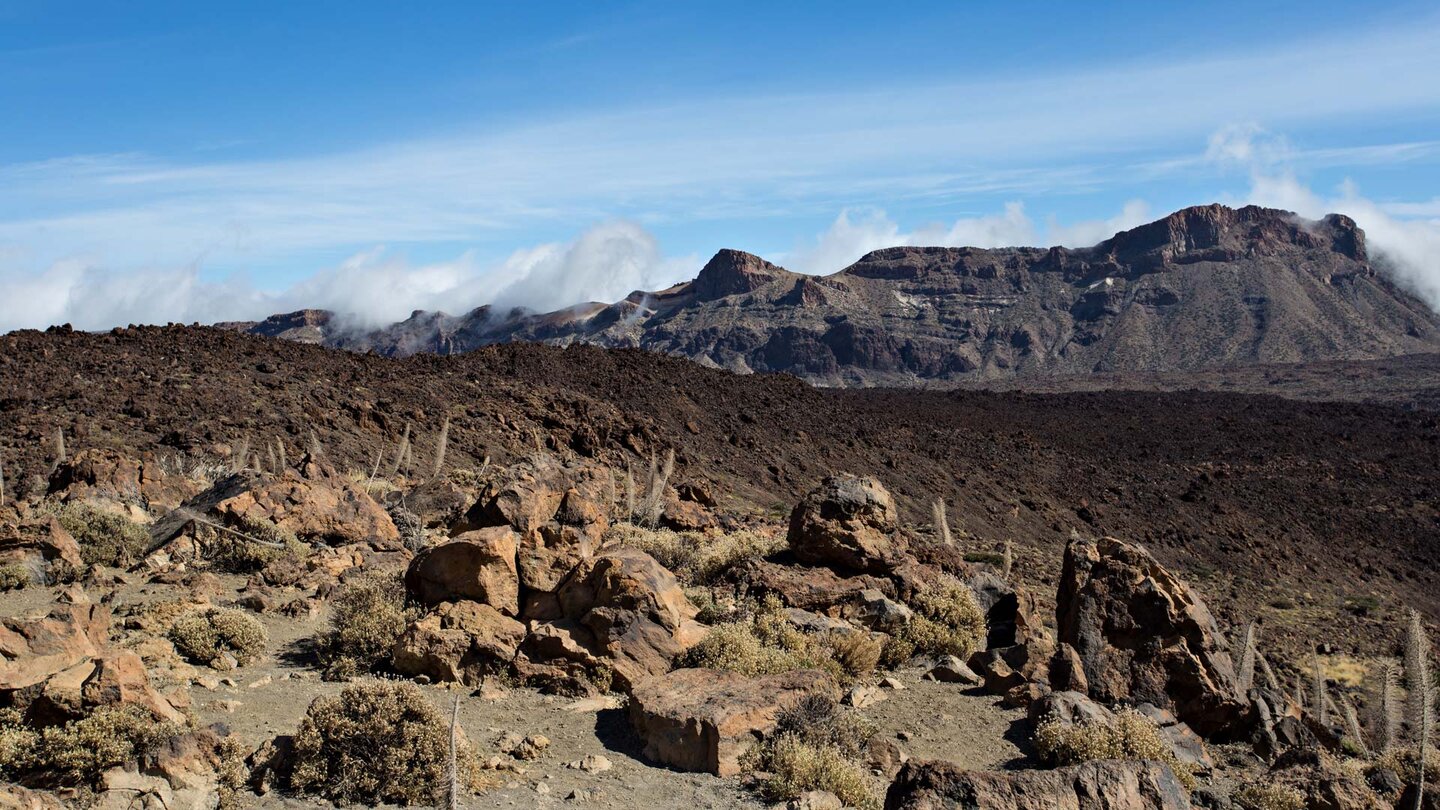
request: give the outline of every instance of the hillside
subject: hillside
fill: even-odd
[[[616,304],[588,303],[552,313],[498,312],[487,306],[461,316],[418,311],[408,320],[367,333],[346,329],[332,313],[308,310],[227,327],[258,334],[394,356],[461,353],[495,343],[521,341],[642,348],[741,373],[783,371],[822,385],[904,385],[1041,379],[1099,373],[1169,373],[1264,364],[1362,360],[1440,351],[1440,317],[1373,265],[1362,231],[1349,218],[1335,214],[1312,223],[1280,210],[1212,205],[1189,208],[1084,249],[899,247],[877,250],[831,276],[802,276],[741,251],[721,250],[691,282],[657,292],[637,291]]]
[[[931,498],[944,497],[968,548],[988,551],[1007,539],[1018,545],[1019,570],[1045,593],[1072,528],[1140,541],[1199,581],[1227,624],[1259,614],[1280,627],[1328,620],[1336,637],[1364,648],[1377,644],[1373,629],[1405,602],[1440,616],[1440,522],[1431,495],[1440,488],[1440,415],[1379,405],[1296,401],[1250,394],[1110,392],[1052,394],[816,389],[785,375],[734,375],[646,352],[506,344],[452,357],[383,358],[201,327],[122,329],[106,334],[20,332],[0,338],[0,447],[11,497],[49,469],[55,428],[63,426],[69,448],[114,447],[147,456],[215,457],[241,441],[284,443],[297,458],[314,431],[337,468],[367,470],[379,452],[391,453],[410,424],[417,458],[429,458],[445,412],[450,412],[450,464],[508,463],[540,446],[641,469],[652,452],[676,448],[677,481],[704,485],[735,520],[775,520],[822,477],[838,470],[877,476],[896,494],[904,521],[927,525]]]

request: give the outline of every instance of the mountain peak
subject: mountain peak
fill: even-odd
[[[1185,208],[1153,222],[1120,233],[1094,247],[1096,252],[1112,255],[1123,263],[1142,267],[1201,261],[1231,261],[1248,256],[1282,255],[1301,250],[1328,250],[1362,263],[1368,262],[1364,234],[1350,217],[1331,213],[1319,221],[1307,220],[1290,211],[1250,205],[1239,208],[1212,204]]]
[[[722,249],[704,266],[690,286],[698,301],[709,301],[733,295],[750,292],[784,275],[787,271],[753,254],[733,249]]]

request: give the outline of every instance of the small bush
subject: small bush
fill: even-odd
[[[0,566],[0,592],[23,588],[32,583],[33,577],[31,569],[23,563],[13,563]]]
[[[327,679],[342,680],[381,668],[389,662],[394,645],[414,617],[414,612],[406,609],[406,594],[403,582],[399,575],[367,577],[344,587],[333,602],[329,629],[317,639],[317,653],[325,666]]]
[[[1306,803],[1304,795],[1294,787],[1270,782],[1252,782],[1239,787],[1232,795],[1232,800],[1244,810],[1304,810]]]
[[[849,807],[878,808],[877,786],[856,760],[863,750],[866,740],[875,733],[875,727],[856,712],[843,708],[826,695],[810,695],[778,716],[775,731],[767,741],[751,751],[744,760],[747,767],[767,773],[761,792],[771,801],[786,801],[812,790],[827,790],[834,793]]]
[[[964,660],[984,643],[987,632],[985,617],[969,587],[952,577],[946,576],[937,581],[930,589],[918,593],[909,601],[916,614],[893,635],[893,639],[882,653],[882,661],[888,666],[896,666],[917,653],[932,655],[954,655]]]
[[[448,723],[413,683],[380,681],[348,686],[338,696],[317,698],[308,709],[295,738],[291,784],[296,791],[316,794],[340,804],[389,802],[402,805],[439,804],[445,800],[450,786],[448,765],[451,731]],[[479,768],[469,746],[462,740],[457,747],[457,779],[462,789],[477,790],[482,786]]]
[[[266,631],[258,621],[239,609],[208,608],[187,613],[176,620],[169,633],[169,637],[180,653],[192,661],[212,665],[222,661],[227,652],[243,665],[263,652],[267,639]]]
[[[1139,760],[1156,760],[1169,764],[1187,789],[1193,789],[1195,781],[1192,771],[1178,761],[1154,722],[1130,708],[1116,712],[1114,725],[1098,721],[1092,722],[1068,723],[1052,718],[1042,721],[1036,728],[1033,740],[1037,754],[1047,764],[1059,766],[1104,759]]]
[[[793,626],[786,617],[779,601],[771,596],[753,609],[747,618],[715,625],[704,639],[685,653],[678,662],[678,666],[724,669],[752,676],[809,668],[823,669],[840,679],[846,674],[823,644]]]
[[[862,676],[874,671],[879,662],[882,650],[882,644],[863,631],[862,632],[833,633],[828,636],[826,642],[832,657],[849,676],[856,677]]]
[[[134,705],[99,707],[86,717],[59,726],[36,730],[25,726],[17,710],[0,710],[0,774],[10,781],[26,776],[42,784],[53,785],[93,785],[107,769],[136,759],[156,749],[183,729],[171,723],[157,722],[149,711]]]
[[[751,531],[741,531],[728,533],[676,532],[666,529],[645,529],[630,523],[623,523],[612,527],[609,538],[624,546],[644,551],[673,573],[683,585],[706,585],[717,581],[726,571],[745,560],[763,557],[781,549],[785,545],[782,537]]]
[[[58,520],[80,546],[82,558],[86,564],[127,567],[137,562],[144,553],[150,542],[148,530],[124,517],[83,502],[73,502],[65,505],[55,514]]]
[[[242,518],[235,529],[239,534],[217,530],[215,536],[208,544],[206,555],[216,568],[230,573],[247,574],[259,572],[268,565],[287,558],[301,559],[309,553],[310,547],[299,540],[294,533],[284,529],[268,519],[258,518]],[[263,542],[254,542],[248,538],[252,538]]]

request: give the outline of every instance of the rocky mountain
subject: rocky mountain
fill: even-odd
[[[919,382],[1047,378],[1103,372],[1168,372],[1262,364],[1368,359],[1440,351],[1440,317],[1373,264],[1362,231],[1343,214],[1312,222],[1273,208],[1210,206],[1188,208],[1083,249],[897,247],[874,251],[831,276],[812,276],[791,272],[748,253],[722,249],[693,280],[658,292],[636,291],[616,304],[589,303],[546,314],[482,307],[462,316],[419,311],[403,322],[369,332],[342,329],[328,312],[301,311],[231,328],[399,357],[424,352],[452,354],[495,343],[519,341],[643,348],[738,372],[786,372],[827,385],[914,384]]]

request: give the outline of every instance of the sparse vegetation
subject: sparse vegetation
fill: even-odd
[[[850,808],[879,808],[878,785],[857,761],[867,739],[875,733],[875,727],[857,713],[840,706],[827,696],[817,694],[806,697],[795,706],[781,713],[773,735],[749,753],[745,765],[768,774],[762,785],[762,792],[770,801],[787,801],[811,790],[827,790],[835,794]]]
[[[33,577],[30,567],[22,563],[13,563],[0,566],[0,592],[21,589],[32,583]]]
[[[325,670],[325,678],[332,680],[342,680],[379,669],[388,663],[391,650],[413,616],[406,606],[406,596],[403,583],[398,575],[377,575],[364,578],[343,588],[333,603],[330,628],[317,639],[317,652]]]
[[[265,518],[243,517],[235,528],[227,530],[216,526],[215,536],[208,544],[206,555],[214,566],[226,572],[243,574],[257,572],[274,562],[287,558],[298,560],[310,553],[310,547],[298,539],[294,533]]]
[[[220,608],[205,608],[182,615],[170,629],[169,636],[178,651],[190,660],[213,666],[225,662],[227,654],[243,665],[263,652],[267,639],[266,631],[258,621],[241,610]]]
[[[118,567],[127,567],[137,562],[144,553],[150,542],[148,531],[142,526],[121,515],[100,508],[88,503],[76,501],[66,504],[57,511],[56,516],[60,523],[72,536],[80,546],[82,559],[88,564]]]
[[[27,726],[16,709],[0,709],[0,776],[9,781],[28,776],[38,783],[50,786],[67,785],[93,785],[105,769],[136,759],[153,750],[182,730],[174,724],[159,722],[146,710],[133,704],[99,707],[83,718],[41,730]]]
[[[965,659],[983,643],[987,632],[985,617],[969,587],[952,577],[946,576],[933,584],[931,588],[913,596],[909,603],[916,613],[907,623],[895,632],[882,650],[881,663],[888,667],[898,666],[915,654],[937,655],[948,654]]]
[[[830,644],[835,642],[835,636],[812,636],[793,626],[785,615],[781,603],[772,596],[762,602],[741,610],[741,619],[715,625],[704,639],[685,653],[677,662],[677,667],[704,667],[729,670],[752,676],[801,669],[813,668],[825,670],[841,682],[849,681],[851,674],[838,659]]]
[[[611,528],[609,540],[647,553],[675,575],[683,585],[706,585],[714,582],[729,569],[746,560],[763,557],[782,549],[785,541],[781,536],[746,530],[726,533],[677,532],[667,529],[650,529],[630,524],[619,524]]]
[[[1299,790],[1290,786],[1267,781],[1259,781],[1244,784],[1232,794],[1232,800],[1244,810],[1305,810],[1305,797]]]
[[[377,681],[348,686],[338,696],[317,698],[308,709],[295,737],[291,785],[298,792],[317,794],[333,802],[376,804],[384,802],[406,805],[428,804],[439,805],[447,800],[451,783],[450,756],[451,726],[429,702],[419,688],[410,683]],[[468,744],[457,739],[455,775],[456,782],[472,792],[483,787],[478,764]]]
[[[1113,724],[1100,721],[1065,722],[1055,718],[1048,718],[1037,725],[1032,739],[1038,756],[1050,765],[1059,766],[1100,759],[1155,760],[1169,764],[1187,788],[1193,789],[1195,782],[1193,773],[1178,761],[1153,721],[1131,709],[1122,709],[1116,712]]]

